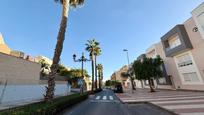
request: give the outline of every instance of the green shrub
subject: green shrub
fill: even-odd
[[[75,104],[80,102],[88,98],[88,93],[84,93],[83,95],[77,94],[73,94],[68,96],[60,97],[52,100],[54,101],[46,103],[44,102],[40,102],[27,105],[15,108],[3,110],[4,111],[0,111],[0,115],[57,115],[55,114],[59,113],[68,107]]]

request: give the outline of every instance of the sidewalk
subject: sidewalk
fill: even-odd
[[[137,89],[132,95],[131,91],[125,91],[125,93],[121,94],[115,94],[124,102],[149,102],[156,105],[174,112],[180,115],[204,115],[204,92],[183,91],[164,90],[157,90],[157,92],[150,93],[149,90],[150,89]]]

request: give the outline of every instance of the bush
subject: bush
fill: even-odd
[[[102,89],[96,89],[98,90],[94,90],[93,92],[91,91],[86,92],[90,95],[90,94],[94,94],[98,93],[102,91]]]
[[[59,113],[68,107],[69,107],[82,101],[88,98],[88,94],[87,92],[82,95],[78,94],[73,94],[68,96],[60,97],[52,100],[54,101],[46,103],[44,102],[40,102],[27,105],[15,108],[9,109],[4,110],[0,111],[0,115],[57,115],[55,114]]]

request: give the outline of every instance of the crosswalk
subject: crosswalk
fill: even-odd
[[[147,93],[143,91],[138,92],[132,95],[128,94],[120,95],[117,96],[124,102],[144,102],[149,102],[166,109],[174,112],[180,115],[204,115],[204,92],[200,92],[182,91],[161,91],[154,93]]]
[[[95,96],[91,101],[92,102],[114,102],[112,103],[117,102],[118,102],[120,101],[111,95],[97,95],[99,96]]]

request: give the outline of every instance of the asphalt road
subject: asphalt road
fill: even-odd
[[[121,102],[120,101],[111,90],[103,90],[103,91],[90,98],[74,107],[64,112],[63,115],[172,115],[172,113],[170,113],[162,109],[158,109],[157,107],[146,104],[124,104]]]
[[[108,90],[103,90],[103,91],[99,93],[93,97],[89,99],[84,102],[83,102],[70,110],[64,113],[63,115],[129,115],[125,105],[120,102],[119,100],[112,91]]]

